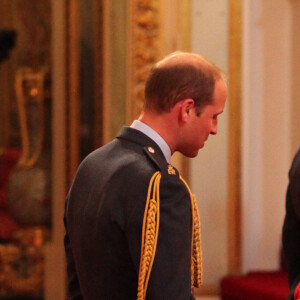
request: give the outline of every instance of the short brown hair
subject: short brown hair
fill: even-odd
[[[222,78],[222,72],[218,67],[199,56],[198,57],[198,63],[187,61],[179,61],[175,63],[168,63],[158,64],[153,67],[146,82],[145,91],[145,109],[150,109],[158,113],[169,112],[176,103],[182,100],[190,98],[195,101],[195,105],[199,111],[205,106],[212,102],[214,93],[215,81]],[[189,54],[195,56],[195,54]]]

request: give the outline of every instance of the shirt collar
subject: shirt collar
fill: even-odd
[[[146,135],[150,138],[155,142],[156,142],[162,151],[168,163],[170,163],[171,157],[171,152],[170,148],[164,139],[154,130],[151,127],[144,123],[138,120],[135,120],[131,125],[130,127],[140,131]]]

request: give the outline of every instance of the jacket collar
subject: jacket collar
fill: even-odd
[[[124,125],[116,137],[118,139],[124,139],[132,142],[138,144],[143,147],[146,154],[160,169],[164,166],[165,168],[166,164],[168,164],[161,149],[160,148],[152,139],[140,131],[130,127]]]

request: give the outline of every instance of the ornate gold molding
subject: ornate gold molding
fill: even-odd
[[[129,20],[128,27],[128,84],[127,107],[127,123],[138,117],[142,110],[144,99],[144,87],[145,81],[153,64],[162,56],[162,42],[161,13],[161,1],[157,0],[128,0],[128,16]]]
[[[66,48],[67,46],[66,69],[67,85],[66,89],[67,99],[67,152],[69,157],[67,167],[67,179],[70,184],[76,172],[76,170],[79,164],[79,102],[79,52],[79,10],[77,1],[68,0],[67,2],[66,21],[67,25]]]
[[[104,66],[104,5],[102,0],[93,1],[94,15],[95,13],[94,20],[95,39],[94,44],[95,49],[94,52],[95,65],[94,72],[94,106],[95,110],[94,127],[94,148],[100,147],[103,143],[104,137],[103,127],[104,119],[103,105],[104,99],[104,74],[103,70]]]

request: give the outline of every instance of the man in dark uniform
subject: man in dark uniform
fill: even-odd
[[[289,185],[287,190],[286,201],[286,214],[284,222],[283,231],[283,248],[285,257],[287,264],[289,281],[291,289],[290,290],[290,295],[288,299],[294,299],[294,292],[296,287],[300,282],[300,148],[294,158],[291,168],[289,172]]]
[[[104,300],[139,299],[183,300],[193,299],[192,287],[201,285],[201,254],[199,217],[195,199],[188,186],[170,162],[171,155],[177,150],[188,157],[195,157],[203,146],[209,135],[217,133],[217,118],[223,111],[227,95],[227,88],[221,72],[216,66],[198,55],[189,53],[174,53],[156,64],[150,73],[146,83],[144,113],[129,127],[124,127],[113,141],[93,152],[81,163],[67,198],[64,222],[66,227],[65,246],[67,260],[68,284],[71,299]]]

